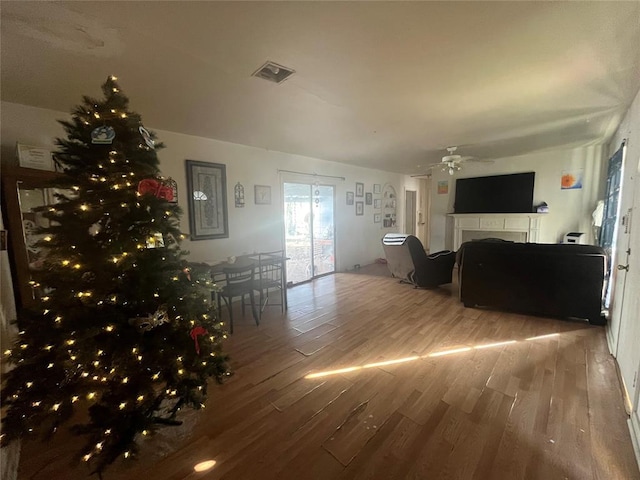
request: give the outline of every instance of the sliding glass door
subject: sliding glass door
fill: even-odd
[[[306,281],[318,276],[335,272],[335,235],[334,212],[334,187],[329,185],[284,182],[285,245],[287,260],[287,282],[294,284]]]

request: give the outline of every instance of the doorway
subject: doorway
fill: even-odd
[[[320,185],[320,184],[284,182],[283,187],[285,238],[285,253],[288,259],[287,264],[287,280],[289,284],[295,284],[307,281],[319,276],[335,272],[335,224],[334,220],[335,190],[334,185]]]

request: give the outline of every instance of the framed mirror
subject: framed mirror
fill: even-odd
[[[17,307],[27,307],[33,304],[37,293],[29,284],[32,269],[38,268],[44,254],[35,244],[40,239],[35,230],[40,226],[45,226],[47,221],[41,214],[34,212],[35,207],[54,203],[53,194],[54,189],[49,187],[58,174],[54,172],[18,167],[3,167],[2,184],[2,208],[4,221],[8,232],[8,247]]]

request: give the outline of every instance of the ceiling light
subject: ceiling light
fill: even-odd
[[[295,72],[294,70],[275,63],[270,61],[268,61],[252,74],[253,76],[277,83],[281,83]]]

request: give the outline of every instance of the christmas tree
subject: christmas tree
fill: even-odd
[[[174,182],[159,176],[156,136],[142,126],[140,115],[128,110],[128,100],[112,76],[103,84],[104,101],[83,96],[83,104],[74,109],[71,121],[61,121],[68,138],[57,140],[56,164],[65,172],[55,180],[56,202],[39,211],[51,224],[41,229],[39,246],[45,250],[44,260],[32,274],[32,285],[38,297],[35,308],[21,313],[18,320],[20,333],[15,347],[3,354],[16,367],[3,379],[2,402],[4,409],[2,444],[39,432],[47,438],[77,413],[89,420],[72,428],[88,438],[81,455],[99,473],[118,457],[132,458],[138,451],[136,440],[163,425],[177,424],[176,415],[182,406],[204,407],[209,377],[221,381],[229,372],[220,346],[225,334],[210,299],[212,286],[205,271],[186,263],[181,247],[180,214]]]

